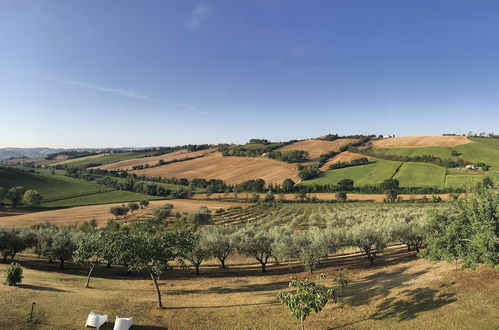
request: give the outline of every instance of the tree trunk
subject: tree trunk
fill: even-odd
[[[150,274],[150,275],[153,281],[155,288],[158,301],[158,307],[161,309],[163,309],[162,301],[161,297],[161,293],[159,287],[158,282],[155,276],[151,271]]]
[[[263,260],[259,260],[261,264],[261,266],[262,272],[266,272],[266,264]]]
[[[60,259],[60,269],[63,270],[64,268],[64,259]]]
[[[7,254],[3,254],[3,263],[7,263]]]
[[[301,330],[302,330],[306,329],[304,327],[304,320],[302,316],[300,319],[301,326]]]
[[[107,268],[111,268],[112,262],[111,260],[108,260],[106,266]]]
[[[195,265],[196,271],[196,275],[200,275],[200,273],[199,269],[200,265],[198,264]]]
[[[225,269],[226,268],[225,263],[225,258],[219,258],[219,260],[221,263],[221,268]]]
[[[92,264],[90,268],[89,272],[87,276],[86,285],[85,283],[85,288],[88,288],[89,286],[90,278],[92,273],[95,266],[95,264]]]
[[[11,261],[13,261],[17,253],[18,252],[14,252],[11,256]]]

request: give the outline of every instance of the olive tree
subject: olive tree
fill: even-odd
[[[43,198],[42,194],[39,192],[35,190],[27,190],[23,195],[22,203],[28,207],[39,206]]]
[[[129,212],[129,208],[123,205],[121,206],[114,206],[110,208],[110,213],[114,215],[117,219],[119,216],[123,216],[125,215]]]
[[[220,262],[221,268],[226,268],[225,262],[232,252],[233,250],[233,245],[231,241],[232,233],[228,228],[219,226],[212,226],[206,228],[203,233],[204,243],[208,252],[212,257],[217,258]]]
[[[209,256],[209,252],[204,234],[205,233],[195,233],[194,236],[193,244],[192,248],[186,251],[182,256],[189,261],[195,268],[196,272],[196,275],[200,275],[199,269],[203,261]]]
[[[262,272],[266,272],[266,265],[269,259],[272,255],[272,249],[273,237],[265,230],[259,229],[255,227],[247,227],[239,230],[234,234],[233,241],[239,253],[253,257],[260,263]]]
[[[416,251],[418,254],[425,243],[427,232],[427,225],[425,221],[421,219],[419,220],[414,220],[402,221],[394,224],[393,228],[393,232],[394,238],[398,240],[407,246],[408,251]]]
[[[209,224],[211,221],[211,211],[206,207],[205,206],[201,206],[195,211],[189,213],[187,217],[187,221],[196,225],[200,225]]]
[[[165,204],[161,206],[154,209],[153,211],[153,215],[156,219],[163,220],[164,220],[170,216],[173,208],[173,205],[171,204]]]
[[[368,259],[370,265],[373,265],[378,253],[383,252],[390,239],[390,235],[386,228],[378,223],[367,222],[363,222],[352,227],[349,232],[348,236],[350,243],[358,247],[363,255]]]
[[[71,260],[77,248],[76,242],[77,240],[77,234],[72,227],[68,227],[48,226],[37,231],[37,244],[36,251],[41,255],[45,257],[51,261],[55,259],[60,261],[60,270],[64,269],[64,263]]]

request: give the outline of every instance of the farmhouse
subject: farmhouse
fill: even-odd
[[[469,164],[465,166],[466,170],[478,170],[478,167],[476,165],[472,164]]]

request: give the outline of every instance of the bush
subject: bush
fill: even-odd
[[[6,273],[6,284],[10,286],[16,286],[16,285],[21,283],[23,278],[23,272],[22,268],[19,263],[13,263],[7,268]]]

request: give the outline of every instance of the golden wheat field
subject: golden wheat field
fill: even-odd
[[[377,148],[392,148],[415,147],[438,146],[451,147],[469,143],[472,142],[465,136],[407,136],[405,137],[397,137],[385,139],[378,140],[373,142],[373,146]]]
[[[131,172],[140,175],[145,175],[150,177],[154,177],[158,176],[166,178],[176,177],[177,178],[186,178],[190,180],[194,178],[215,179],[219,179],[224,181],[228,184],[234,184],[254,179],[261,179],[265,180],[266,184],[273,183],[281,184],[284,179],[289,178],[296,182],[298,179],[296,165],[266,158],[240,157],[223,157],[220,152],[215,152],[201,158],[135,171]]]
[[[41,223],[49,222],[58,225],[71,225],[76,224],[93,219],[96,219],[99,225],[104,225],[108,219],[114,218],[109,211],[110,207],[120,205],[123,203],[116,203],[112,204],[107,204],[83,206],[54,210],[38,212],[9,216],[4,216],[0,217],[0,226],[10,227],[11,226],[20,227],[29,226]],[[141,219],[145,218],[151,215],[154,208],[167,203],[173,205],[173,212],[189,212],[195,210],[201,206],[205,206],[212,210],[234,206],[247,206],[250,204],[244,203],[225,202],[219,201],[193,200],[152,200],[147,208],[137,210],[125,218],[130,220]]]
[[[117,162],[95,167],[96,168],[108,170],[131,170],[133,166],[142,165],[155,165],[161,160],[166,162],[174,160],[179,160],[196,157],[209,154],[209,153],[214,152],[217,148],[210,148],[208,149],[192,152],[185,150],[181,150],[170,153],[157,156],[138,158],[130,159]]]
[[[276,150],[282,151],[291,150],[303,150],[308,152],[311,159],[317,159],[321,155],[333,151],[338,151],[340,147],[346,144],[356,141],[356,139],[348,139],[339,139],[332,141],[328,141],[313,139],[306,140],[287,145]]]
[[[330,165],[340,162],[350,162],[357,159],[362,158],[372,158],[370,157],[362,154],[347,152],[349,151],[346,151],[341,153],[330,159],[320,167],[320,170],[324,171],[328,170]]]

